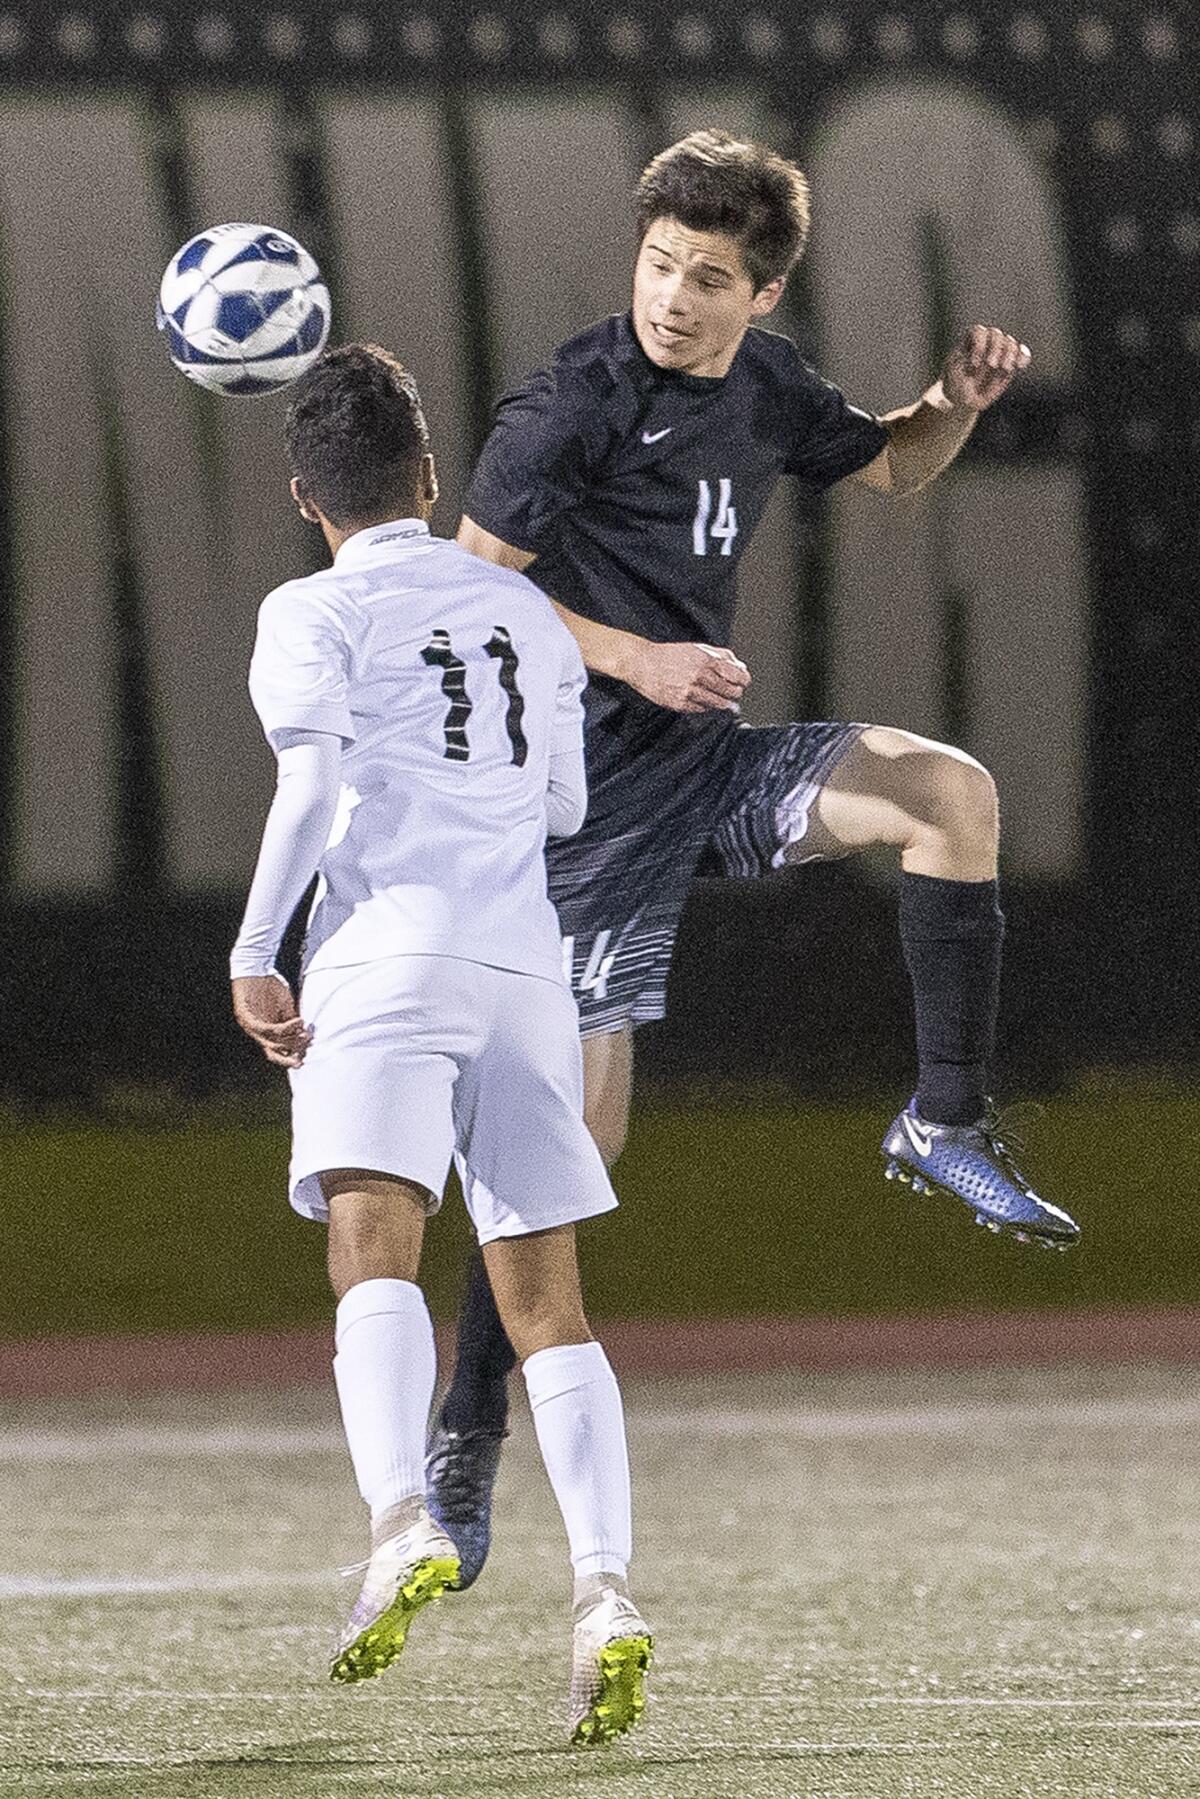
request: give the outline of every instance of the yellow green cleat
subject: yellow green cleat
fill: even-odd
[[[455,1584],[459,1574],[459,1558],[446,1535],[426,1515],[374,1551],[367,1566],[361,1592],[341,1637],[330,1671],[331,1680],[347,1684],[378,1676],[401,1655],[410,1626],[417,1613]]]
[[[603,1594],[575,1624],[570,1712],[571,1744],[585,1748],[608,1743],[636,1726],[645,1708],[645,1678],[653,1654],[653,1638],[630,1599],[611,1590]]]

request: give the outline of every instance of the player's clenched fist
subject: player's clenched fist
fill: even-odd
[[[997,327],[976,324],[968,330],[947,356],[941,376],[943,392],[952,405],[974,411],[983,411],[1005,392],[1017,374],[1028,366],[1031,356],[1030,348]]]
[[[291,988],[278,975],[235,977],[231,983],[233,1009],[237,1024],[259,1045],[269,1062],[284,1067],[299,1067],[303,1061],[311,1034],[299,1018]]]
[[[749,669],[730,650],[697,643],[641,641],[625,678],[635,690],[654,703],[670,710],[693,713],[716,709],[737,711],[742,693],[751,680]]]

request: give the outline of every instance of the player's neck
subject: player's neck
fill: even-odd
[[[386,514],[366,520],[349,522],[343,526],[336,526],[327,519],[322,519],[322,528],[331,556],[335,557],[345,542],[364,531],[395,523],[401,520],[416,519],[424,523],[428,523],[428,511],[415,504],[407,510],[389,510]]]

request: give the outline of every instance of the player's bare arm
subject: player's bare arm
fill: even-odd
[[[748,667],[728,649],[687,642],[661,643],[593,621],[552,600],[559,616],[575,638],[587,669],[622,681],[649,700],[669,710],[692,713],[723,709],[737,711],[741,696],[751,678]],[[509,545],[464,515],[457,534],[459,545],[483,559],[523,572],[535,559],[531,552]]]
[[[899,497],[914,493],[942,472],[956,457],[970,435],[979,414],[1000,398],[1031,360],[1030,348],[996,326],[973,325],[948,354],[939,379],[914,405],[884,414],[880,420],[889,430],[890,444],[855,477],[876,489]]]

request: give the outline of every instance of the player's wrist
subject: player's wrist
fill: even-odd
[[[923,395],[924,403],[940,413],[966,419],[975,417],[979,409],[947,392],[943,378],[939,378]]]
[[[640,691],[646,665],[646,657],[652,646],[647,639],[625,631],[615,631],[611,657],[611,666],[604,672]]]

